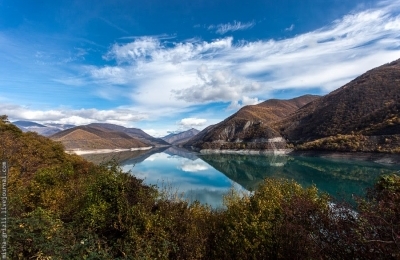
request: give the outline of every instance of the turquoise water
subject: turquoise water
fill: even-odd
[[[254,191],[265,177],[293,179],[304,187],[315,184],[320,191],[329,193],[333,197],[352,202],[353,195],[358,196],[364,196],[366,188],[372,187],[378,177],[382,174],[395,172],[400,170],[400,166],[383,165],[371,162],[344,160],[333,160],[314,157],[279,156],[231,155],[199,155],[178,149],[170,148],[162,152],[151,153],[138,157],[126,159],[120,163],[122,168],[126,171],[130,170],[135,176],[142,179],[148,184],[153,184],[170,189],[179,193],[183,193],[183,197],[191,201],[197,200],[215,207],[222,207],[222,196],[233,186],[240,190]]]

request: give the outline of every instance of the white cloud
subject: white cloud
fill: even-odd
[[[393,12],[395,5],[380,5],[380,9],[371,9],[349,15],[333,22],[330,26],[283,40],[262,40],[250,42],[241,41],[234,44],[232,37],[217,39],[209,42],[197,41],[166,43],[155,37],[141,37],[128,44],[114,44],[106,55],[107,59],[115,59],[119,65],[104,67],[89,67],[90,75],[98,84],[125,84],[128,88],[123,95],[128,95],[136,105],[144,110],[153,109],[179,111],[189,106],[211,102],[229,102],[233,107],[236,101],[239,107],[248,103],[242,97],[255,98],[268,97],[272,90],[317,87],[326,92],[337,88],[359,75],[370,69],[400,57],[400,47],[398,41],[400,34],[400,15]]]
[[[291,24],[291,26],[287,28],[285,28],[285,31],[292,31],[294,29],[295,25],[293,24]]]
[[[218,70],[211,72],[205,64],[201,64],[197,69],[197,76],[200,83],[192,86],[191,87],[173,91],[176,98],[189,102],[193,102],[232,101],[236,101],[243,97],[245,93],[253,92],[258,90],[262,87],[260,83],[248,80],[234,76],[230,71],[222,71]]]
[[[132,42],[124,45],[114,44],[111,49],[104,57],[104,58],[109,60],[115,59],[119,62],[126,62],[130,63],[134,61],[139,58],[147,58],[150,54],[152,52],[160,48],[160,44],[158,38],[147,37],[139,38]]]
[[[196,118],[183,118],[179,123],[179,125],[185,128],[192,128],[204,126],[207,122],[207,120],[206,119]]]
[[[243,107],[244,106],[251,105],[255,105],[261,102],[256,96],[256,98],[252,98],[245,96],[243,96],[241,100],[236,100],[232,101],[228,107],[227,106],[227,110],[237,110]]]
[[[207,164],[203,162],[197,161],[186,161],[179,166],[179,167],[182,171],[189,172],[195,172],[207,170],[208,168]]]
[[[231,32],[241,30],[245,30],[251,28],[255,25],[255,21],[251,22],[244,23],[235,20],[231,25],[231,23],[214,25],[210,25],[208,28],[208,30],[216,30],[215,32],[222,35],[227,33],[231,31]]]
[[[146,119],[148,115],[139,113],[131,109],[119,108],[112,110],[84,109],[75,110],[62,108],[49,110],[34,110],[27,107],[19,106],[18,105],[2,104],[0,107],[0,111],[9,116],[10,120],[29,120],[44,123],[52,123],[69,124],[80,125],[98,122],[110,123],[128,126],[134,122]]]

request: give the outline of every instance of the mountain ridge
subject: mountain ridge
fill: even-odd
[[[197,147],[201,149],[266,149],[270,148],[270,144],[261,140],[281,137],[280,132],[270,126],[272,123],[292,113],[297,109],[314,100],[319,98],[319,96],[313,95],[304,95],[293,99],[283,100],[273,99],[265,101],[257,105],[245,106],[235,113],[219,123],[208,127],[202,131],[195,137],[186,142],[183,146],[190,146]],[[247,146],[243,146],[245,142]]]
[[[129,135],[130,136],[150,145],[155,146],[168,146],[171,144],[161,139],[163,138],[157,138],[152,136],[148,134],[142,130],[137,128],[128,128],[118,125],[106,123],[93,123],[88,125],[89,126],[96,127],[94,128],[99,127],[102,129],[106,129],[116,131],[123,132]]]
[[[61,142],[64,146],[66,150],[78,150],[76,149],[84,150],[107,149],[128,149],[135,148],[148,147],[149,145],[142,142],[134,138],[123,132],[114,131],[107,129],[103,129],[99,127],[88,126],[79,126],[62,131],[50,136],[50,139]]]
[[[309,99],[296,104],[292,100],[290,105],[281,100],[269,100],[254,106],[245,107],[218,124],[208,127],[184,145],[200,149],[280,149],[293,147],[300,150],[360,151],[365,152],[400,152],[400,59],[378,67],[362,74],[343,86],[322,97]],[[263,106],[269,107],[269,111],[263,108]],[[296,107],[291,107],[292,103]]]

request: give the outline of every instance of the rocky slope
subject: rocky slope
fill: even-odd
[[[291,114],[301,107],[310,102],[319,98],[319,96],[310,95],[306,95],[300,97],[288,100],[282,100],[272,99],[253,106],[245,106],[237,112],[220,123],[208,127],[184,144],[184,146],[191,146],[203,149],[266,149],[275,147],[284,148],[285,144],[281,138],[280,132],[271,127],[273,123]],[[266,140],[271,139],[277,142],[271,143]]]
[[[382,152],[400,152],[400,59],[371,70],[358,77],[342,87],[320,98],[313,96],[305,96],[290,100],[269,100],[258,105],[245,107],[222,122],[206,129],[187,142],[186,146],[191,146],[201,149],[270,149],[287,147],[285,141],[290,143],[289,147],[294,147],[298,149],[315,150]],[[271,140],[277,140],[282,142],[271,142]]]

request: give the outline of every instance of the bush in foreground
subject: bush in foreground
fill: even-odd
[[[10,259],[400,259],[400,177],[396,175],[382,176],[365,200],[359,200],[359,207],[353,210],[345,205],[333,204],[328,196],[319,193],[316,187],[304,188],[292,181],[268,179],[250,196],[231,191],[225,198],[226,209],[214,210],[198,203],[189,204],[185,201],[172,199],[153,187],[145,185],[129,173],[125,173],[114,163],[97,166],[75,156],[65,154],[59,144],[31,133],[23,133],[2,117],[0,121],[0,138],[2,142],[0,153],[5,155],[11,166],[8,186],[9,200],[8,255]]]

